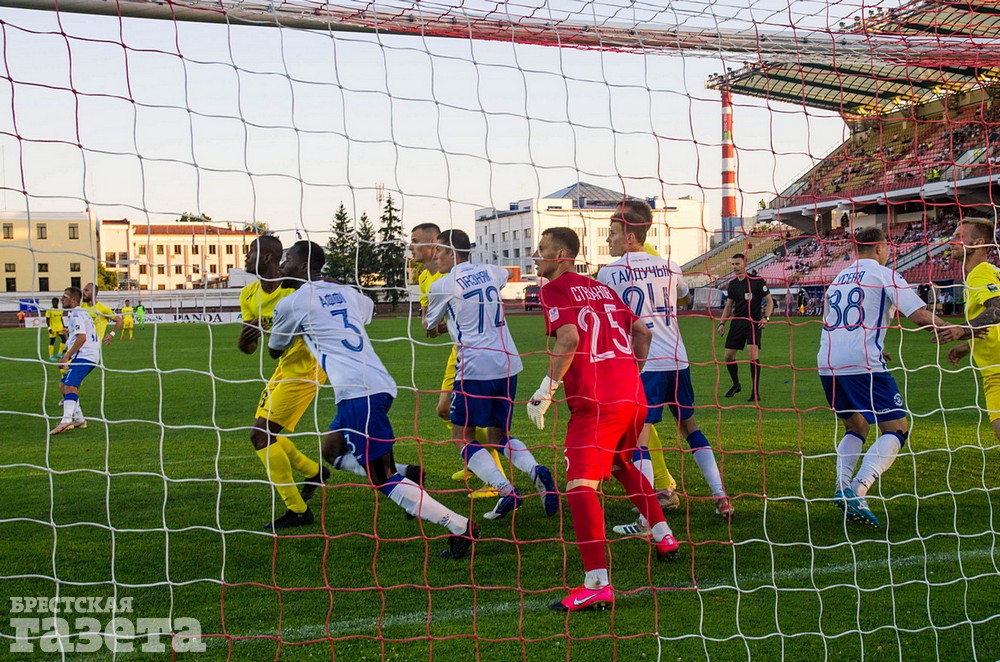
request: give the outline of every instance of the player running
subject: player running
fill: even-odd
[[[425,325],[428,330],[435,330],[444,319],[457,351],[456,376],[451,398],[450,416],[455,440],[464,440],[462,455],[469,469],[498,492],[500,497],[492,510],[484,515],[487,520],[500,519],[521,505],[522,498],[475,435],[477,427],[486,428],[488,445],[501,448],[516,468],[530,476],[543,498],[544,513],[549,516],[558,513],[558,496],[550,469],[539,464],[523,442],[510,436],[511,414],[517,387],[517,375],[522,371],[522,362],[506,323],[500,291],[508,279],[508,272],[494,265],[469,263],[471,244],[468,234],[460,230],[449,230],[438,235],[436,257],[439,270],[446,274],[431,286]]]
[[[388,413],[396,394],[396,384],[375,352],[365,329],[372,319],[375,303],[350,287],[320,280],[325,261],[323,249],[313,242],[299,241],[289,249],[281,269],[285,285],[297,290],[276,305],[268,346],[271,356],[280,359],[294,343],[303,341],[329,376],[335,393],[337,413],[323,442],[323,457],[332,464],[348,453],[363,467],[372,484],[408,514],[447,528],[451,534],[448,547],[440,553],[443,558],[457,559],[466,554],[479,534],[478,525],[441,504],[400,470],[393,457],[394,434]]]
[[[60,366],[65,366],[67,369],[59,384],[62,399],[63,415],[59,424],[51,431],[51,435],[57,435],[76,428],[86,428],[87,424],[79,403],[79,390],[83,381],[100,362],[100,347],[93,319],[79,306],[84,295],[79,288],[72,287],[65,289],[62,299],[63,306],[68,312],[69,346],[60,360]]]

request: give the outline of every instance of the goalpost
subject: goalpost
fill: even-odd
[[[105,291],[100,298],[118,309],[126,299],[154,300],[156,310],[134,344],[113,342],[80,394],[89,427],[52,438],[59,371],[46,354],[46,328],[4,330],[0,362],[8,386],[0,406],[6,448],[0,466],[7,506],[0,509],[0,601],[11,615],[0,627],[0,647],[21,659],[76,659],[134,652],[198,659],[932,659],[994,659],[1000,647],[996,505],[999,454],[975,364],[956,365],[906,322],[886,332],[892,372],[910,414],[911,440],[869,496],[885,527],[875,532],[845,521],[833,500],[838,429],[815,372],[822,321],[797,307],[821,296],[834,268],[855,248],[839,225],[889,224],[900,272],[958,296],[963,275],[943,241],[956,216],[992,214],[998,118],[992,86],[1000,70],[996,40],[982,33],[991,14],[935,1],[870,12],[868,4],[757,1],[747,6],[635,2],[443,3],[180,2],[3,0],[0,12],[4,249],[7,288],[1,313],[38,299],[43,311],[72,279],[96,280],[98,266],[149,275],[149,290]],[[207,282],[208,245],[216,240],[220,277],[243,266],[238,244],[226,262],[225,235],[247,225],[275,232],[287,247],[300,238],[343,249],[366,294],[380,296],[379,276],[356,265],[378,246],[387,190],[405,231],[425,221],[470,231],[480,260],[506,266],[524,283],[511,290],[507,321],[525,362],[512,430],[565,485],[561,450],[568,410],[558,401],[547,429],[537,433],[524,416],[524,397],[549,366],[542,317],[522,313],[541,229],[570,225],[585,242],[577,271],[590,273],[610,261],[606,230],[615,199],[628,195],[652,201],[656,221],[648,241],[685,268],[695,304],[676,318],[690,355],[696,418],[715,451],[736,516],[719,518],[691,450],[669,415],[657,426],[681,506],[667,517],[681,544],[680,561],[660,565],[643,540],[610,532],[635,517],[619,487],[603,488],[616,604],[610,613],[557,615],[545,607],[579,582],[581,568],[565,497],[558,517],[543,518],[537,494],[506,521],[482,522],[493,501],[468,498],[478,480],[452,481],[462,462],[435,410],[449,348],[421,329],[414,285],[378,310],[369,332],[400,389],[392,411],[398,460],[424,466],[428,492],[484,527],[471,558],[451,563],[436,556],[446,539],[436,528],[410,521],[361,479],[339,471],[311,503],[317,523],[274,538],[257,529],[283,509],[247,439],[261,389],[274,368],[265,351],[249,358],[237,352],[236,289],[190,292],[191,279]],[[769,278],[781,305],[764,331],[761,403],[729,398],[718,294],[737,251]],[[313,460],[337,407],[326,388],[290,437]],[[217,238],[152,239],[153,228],[203,217]],[[129,219],[128,246],[144,245],[142,254],[106,257],[112,220]],[[89,248],[42,243],[63,223],[81,223]],[[166,312],[195,298],[204,317],[182,319]],[[201,243],[197,261],[170,261],[172,251]]]

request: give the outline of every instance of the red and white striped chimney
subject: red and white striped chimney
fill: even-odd
[[[733,113],[731,93],[725,89],[722,93],[722,211],[721,215],[723,219],[737,217],[736,192],[736,172],[735,153],[733,139]]]

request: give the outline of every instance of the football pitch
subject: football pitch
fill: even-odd
[[[832,501],[837,430],[814,369],[820,324],[811,318],[770,324],[763,339],[762,410],[746,402],[749,389],[729,401],[718,394],[729,387],[720,340],[703,317],[684,317],[680,323],[690,353],[700,426],[712,442],[737,513],[731,522],[718,518],[697,466],[667,421],[660,426],[669,465],[687,498],[668,519],[681,543],[681,557],[661,564],[646,541],[610,535],[610,526],[635,518],[617,483],[606,484],[609,557],[617,601],[614,610],[566,615],[545,609],[583,579],[565,498],[560,516],[545,518],[538,495],[528,498],[512,520],[484,522],[493,500],[469,500],[465,485],[449,479],[461,461],[434,409],[448,346],[422,340],[418,323],[378,317],[368,330],[401,389],[392,410],[398,461],[423,464],[428,488],[445,504],[483,524],[473,557],[451,562],[437,557],[447,543],[444,528],[405,519],[399,507],[339,471],[311,503],[317,522],[276,538],[258,530],[282,512],[247,437],[261,389],[274,364],[267,358],[237,352],[238,325],[150,325],[132,342],[115,342],[105,352],[105,370],[91,373],[80,393],[89,428],[48,437],[60,417],[57,367],[44,360],[46,337],[29,330],[3,330],[0,481],[0,605],[24,596],[130,596],[134,617],[198,619],[207,650],[195,653],[133,652],[117,659],[271,660],[341,659],[536,660],[852,660],[997,659],[1000,655],[1000,552],[996,548],[1000,451],[984,414],[977,373],[951,367],[926,332],[892,330],[887,337],[895,377],[912,415],[910,442],[869,497],[883,531],[846,523]],[[518,386],[522,402],[533,392],[548,366],[541,316],[512,316],[507,319],[526,364]],[[513,428],[563,485],[560,447],[568,411],[561,404],[549,410],[546,432],[535,430],[518,404]],[[319,431],[327,428],[336,408],[328,387],[293,435],[300,449],[317,459]],[[58,652],[10,653],[14,628],[1,618],[0,659],[61,659]],[[112,659],[106,647],[92,653],[65,653],[65,659]],[[515,471],[511,479],[525,492],[534,491],[528,477]]]

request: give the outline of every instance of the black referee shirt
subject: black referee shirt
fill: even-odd
[[[763,304],[765,296],[769,295],[769,290],[764,279],[748,274],[743,280],[735,278],[729,283],[727,296],[732,303],[732,319],[737,320],[751,319],[759,322],[763,317]]]

